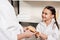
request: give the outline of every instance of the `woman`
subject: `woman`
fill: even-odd
[[[54,7],[50,6],[46,6],[43,10],[42,13],[42,21],[38,24],[36,28],[37,30],[40,34],[39,37],[40,35],[41,40],[57,40],[58,36],[58,32],[59,26],[56,19],[56,11]]]
[[[23,33],[23,29],[21,25],[19,25],[19,23],[16,17],[14,9],[11,4],[10,4],[8,0],[0,0],[0,40],[22,40],[23,38],[30,37],[35,34],[33,33],[28,30],[24,32]]]

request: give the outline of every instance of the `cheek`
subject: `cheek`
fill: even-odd
[[[53,16],[49,15],[45,17],[48,19],[51,19],[52,17]]]
[[[42,14],[42,18],[45,18],[47,16],[44,14]]]
[[[46,20],[47,18],[46,19],[47,16],[42,15],[42,20]]]

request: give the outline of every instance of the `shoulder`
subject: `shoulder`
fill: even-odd
[[[37,26],[35,27],[39,29],[44,28],[44,23],[43,22],[39,22]]]
[[[42,22],[39,22],[37,25],[37,27],[41,26],[42,24]]]

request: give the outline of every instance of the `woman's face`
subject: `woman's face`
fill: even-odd
[[[46,7],[42,12],[42,19],[43,21],[47,21],[53,18],[55,16],[51,14],[53,13],[48,9]]]

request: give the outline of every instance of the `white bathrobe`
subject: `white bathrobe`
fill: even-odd
[[[47,35],[48,36],[47,40],[57,40],[58,38],[59,33],[58,35],[58,29],[55,23],[55,20],[53,18],[51,22],[47,27],[45,23],[41,21],[37,26],[36,28],[38,32],[40,32]]]
[[[23,32],[23,27],[22,29],[21,24],[20,26],[16,17],[14,9],[10,3],[9,4],[8,0],[0,0],[0,40],[17,40],[17,34],[19,34]]]

